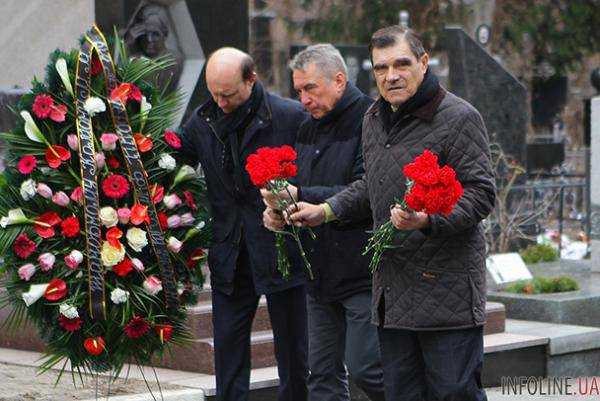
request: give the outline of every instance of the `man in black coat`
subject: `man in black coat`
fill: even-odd
[[[370,321],[371,277],[368,268],[368,259],[361,254],[368,239],[367,231],[373,223],[368,218],[351,225],[345,225],[335,222],[316,229],[316,242],[306,236],[305,243],[316,280],[309,282],[307,299],[309,322],[309,400],[314,401],[349,401],[346,365],[351,379],[373,400],[384,400],[383,372],[381,367],[377,331]],[[286,193],[279,196],[318,204],[341,191],[364,174],[361,141],[362,117],[373,101],[347,80],[347,68],[338,50],[330,44],[320,44],[309,47],[296,55],[290,64],[293,71],[293,83],[302,103],[312,116],[301,126],[296,144],[298,173],[293,185],[289,185],[290,196]],[[280,215],[268,208],[264,214],[265,226],[280,230],[284,225]],[[270,191],[262,190],[263,196],[270,207],[276,208],[276,200]]]
[[[212,216],[213,237],[208,259],[212,292],[217,400],[222,401],[248,401],[250,366],[250,336],[252,324],[261,294],[266,295],[273,332],[280,380],[279,401],[306,401],[306,382],[308,371],[306,362],[307,344],[306,309],[303,265],[297,252],[289,251],[292,266],[291,277],[285,281],[278,272],[274,234],[262,226],[263,203],[258,189],[252,185],[244,168],[247,157],[261,147],[294,144],[300,123],[307,117],[298,102],[269,94],[257,80],[252,59],[248,54],[232,48],[222,48],[213,53],[207,62],[206,73],[207,86],[212,98],[196,110],[183,128],[182,149],[193,164],[202,166],[207,185],[207,194]]]
[[[485,321],[486,275],[485,266],[486,246],[481,222],[494,209],[495,187],[487,132],[481,116],[471,104],[443,89],[428,66],[429,57],[417,35],[409,29],[399,26],[390,26],[373,33],[370,45],[374,76],[381,96],[364,115],[362,141],[366,174],[346,189],[318,204],[298,203],[300,211],[289,217],[297,224],[314,226],[328,220],[351,221],[371,214],[376,229],[389,221],[406,235],[394,236],[390,249],[385,250],[373,279],[372,319],[378,326],[388,400],[419,401],[487,401],[481,378],[483,359],[483,328]],[[420,211],[409,213],[397,205],[395,199],[402,199],[406,191],[406,179],[402,168],[427,149],[438,156],[440,164],[452,167],[465,192],[449,215],[428,214]]]

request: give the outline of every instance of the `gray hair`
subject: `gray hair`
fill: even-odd
[[[338,72],[342,72],[347,78],[348,74],[346,64],[339,50],[329,43],[322,43],[309,46],[294,56],[294,58],[290,61],[289,66],[292,70],[305,70],[309,65],[314,63],[317,67],[319,71],[325,74],[330,78],[333,78]]]

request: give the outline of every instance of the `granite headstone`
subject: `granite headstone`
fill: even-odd
[[[460,28],[449,27],[445,29],[444,47],[448,54],[449,68],[449,88],[452,92],[468,101],[481,113],[487,128],[491,140],[500,144],[504,152],[512,156],[523,165],[526,165],[526,138],[528,117],[527,94],[526,87],[501,65],[481,46]]]

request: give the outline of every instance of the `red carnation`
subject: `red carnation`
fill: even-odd
[[[67,292],[67,286],[64,280],[55,278],[51,280],[45,292],[44,296],[47,300],[52,302],[57,301],[61,299],[66,296]]]
[[[62,233],[65,237],[69,238],[78,236],[80,231],[80,227],[79,220],[74,216],[70,216],[63,220],[61,224]]]
[[[193,210],[197,210],[197,206],[195,203],[194,197],[190,191],[184,191],[183,193],[186,205]]]
[[[111,155],[107,161],[106,161],[110,168],[114,169],[118,169],[120,167],[120,163],[118,159],[113,155]]]
[[[181,144],[181,140],[179,136],[173,131],[167,129],[164,133],[164,138],[166,143],[170,146],[175,149],[180,149],[182,145]]]
[[[121,175],[116,174],[112,174],[102,181],[102,190],[106,196],[112,199],[119,199],[125,197],[129,192],[129,184],[126,178]]]
[[[65,148],[59,145],[52,145],[46,149],[45,155],[47,162],[50,167],[55,169],[59,167],[65,161],[69,160],[71,156],[69,151]]]
[[[256,153],[250,155],[247,159],[246,169],[253,184],[259,187],[264,187],[269,181],[276,180],[285,180],[294,176],[297,174],[297,168],[294,162],[297,156],[295,151],[289,144],[284,146],[272,148],[266,147],[259,148]]]
[[[21,158],[17,164],[18,171],[22,174],[27,175],[25,174],[30,174],[35,168],[37,164],[37,160],[35,156],[31,155],[26,155]]]
[[[168,342],[172,338],[173,328],[171,325],[167,324],[157,324],[154,328],[155,331],[162,343]]]
[[[158,184],[154,184],[149,186],[150,195],[152,198],[153,204],[156,204],[162,201],[164,196],[164,188]]]
[[[138,316],[134,316],[125,327],[124,331],[127,336],[132,339],[136,339],[141,337],[149,331],[150,327],[146,320]]]
[[[83,322],[82,322],[81,318],[77,317],[72,319],[68,318],[61,314],[58,319],[59,320],[59,324],[63,329],[67,331],[72,332],[79,330],[81,327]]]
[[[101,354],[105,349],[105,342],[103,338],[99,336],[100,337],[86,338],[84,341],[83,345],[87,352],[92,355],[97,356]]]
[[[193,269],[197,267],[200,263],[206,256],[205,252],[202,248],[198,248],[189,256],[187,260],[186,265],[189,269]]]
[[[438,179],[438,175],[440,168],[438,164],[438,157],[429,150],[425,150],[422,154],[416,157],[413,162],[406,165],[403,170],[405,176],[418,184],[427,185],[433,185],[437,183]]]
[[[133,265],[132,261],[128,258],[125,258],[125,259],[116,265],[112,267],[113,272],[119,276],[120,277],[124,277],[128,275],[133,269]]]
[[[50,114],[52,110],[51,109],[54,104],[54,101],[51,96],[44,94],[39,94],[35,97],[32,109],[34,113],[38,118],[43,119],[47,118]]]
[[[21,233],[15,240],[13,244],[13,250],[16,255],[22,259],[25,259],[31,255],[35,250],[37,246],[27,235],[26,233]]]
[[[168,227],[168,216],[163,212],[158,212],[158,217],[160,226],[162,230],[166,230]]]
[[[54,226],[58,225],[62,220],[56,212],[47,212],[33,219],[38,222],[43,224],[34,224],[33,228],[36,233],[41,237],[45,239],[53,237],[55,234]]]

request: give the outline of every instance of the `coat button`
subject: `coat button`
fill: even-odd
[[[317,149],[315,152],[316,155],[317,153],[317,156],[320,152],[321,151]]]
[[[388,285],[386,288],[385,286],[385,291],[388,292],[390,292],[391,289]]]
[[[387,148],[388,150],[391,146],[391,144],[387,143],[385,145],[386,150]]]
[[[379,181],[380,184],[383,184],[384,180],[384,178],[380,178]]]

